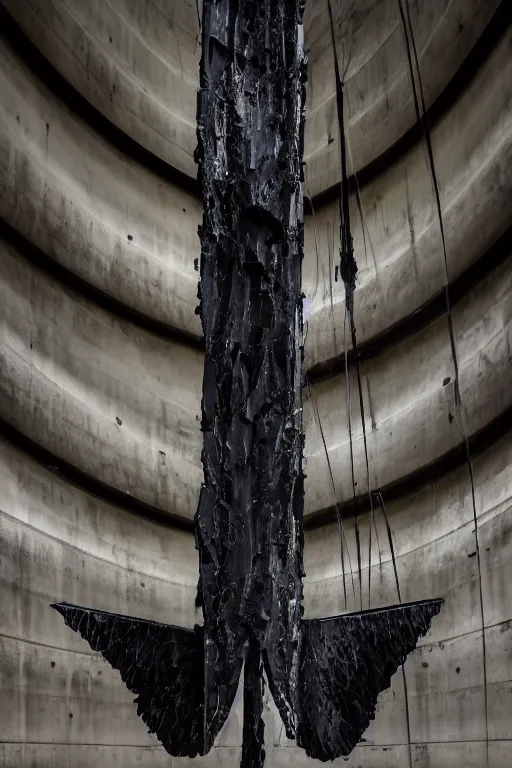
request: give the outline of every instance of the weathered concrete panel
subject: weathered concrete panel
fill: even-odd
[[[351,172],[358,171],[387,150],[405,134],[416,121],[415,111],[402,24],[397,0],[359,0],[356,4],[341,0],[332,3],[340,70],[345,73],[346,113]],[[439,0],[435,2],[408,3],[420,64],[425,100],[429,107],[457,72],[483,32],[499,4],[499,0]],[[340,181],[339,142],[335,100],[332,45],[325,0],[313,0],[306,5],[305,23],[310,47],[309,108],[306,130],[306,155],[309,193],[316,195]]]
[[[512,32],[510,28],[468,88],[431,132],[446,240],[449,280],[453,281],[487,252],[510,225],[512,210],[512,59],[510,55]],[[355,196],[350,201],[355,254],[359,270],[355,296],[355,319],[359,343],[368,340],[416,310],[445,286],[445,272],[438,218],[424,145],[420,143],[360,191],[364,223],[363,230]],[[340,354],[344,349],[343,331],[345,308],[343,284],[329,279],[329,264],[338,264],[339,225],[338,202],[333,202],[315,211],[315,229],[311,224],[306,229],[304,284],[309,301],[307,367]],[[347,334],[347,347],[352,348]]]
[[[461,424],[454,404],[454,372],[447,320],[443,317],[401,344],[363,364],[361,370],[371,487],[379,488],[422,467],[462,442]],[[510,308],[512,272],[510,258],[452,310],[459,368],[460,388],[463,406],[463,427],[467,435],[474,434],[506,410],[512,403],[510,351],[512,330]],[[332,506],[334,495],[321,432],[318,424],[317,407],[329,454],[338,501],[349,501],[353,493],[352,487],[345,376],[337,376],[315,385],[313,390],[316,406],[306,402],[305,415],[307,471],[306,494],[306,514]],[[356,373],[353,368],[350,377],[350,396],[356,488],[355,496],[367,492],[366,467]]]
[[[196,167],[194,162],[196,94],[200,48],[198,44],[198,17],[195,4],[184,0],[173,0],[172,4],[121,0],[112,2],[71,0],[4,0],[3,4],[37,47],[56,68],[92,105],[137,142],[180,171],[195,177]]]
[[[199,336],[200,324],[195,314],[197,283],[194,261],[199,255],[197,228],[200,218],[200,202],[132,161],[93,131],[41,83],[0,37],[0,175],[1,181],[0,216],[26,239],[40,249],[40,258],[49,257],[96,288],[143,315]]]
[[[110,314],[65,288],[25,261],[10,247],[0,241],[0,277],[2,332],[0,343],[3,371],[0,387],[0,413],[6,421],[53,454],[99,480],[160,509],[191,518],[195,511],[201,481],[199,424],[196,416],[199,410],[203,355],[183,344],[170,343]]]

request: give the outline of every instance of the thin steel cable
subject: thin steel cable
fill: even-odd
[[[320,432],[326,458],[334,497],[334,503],[338,524],[338,528],[340,537],[344,587],[345,609],[348,607],[345,580],[344,557],[343,544],[347,552],[347,558],[351,576],[354,599],[354,604],[356,604],[356,596],[353,572],[349,549],[346,538],[340,509],[337,500],[337,495],[335,482],[323,428],[316,398],[310,384],[309,379],[306,373],[306,381],[309,395],[312,403],[316,421]]]
[[[365,454],[367,477],[367,488],[370,500],[371,517],[370,524],[369,547],[369,586],[369,608],[371,605],[371,524],[374,528],[379,558],[379,566],[382,566],[382,561],[378,531],[375,518],[372,490],[370,479],[371,474],[370,471],[368,453],[366,449]],[[357,205],[361,223],[366,264],[368,264],[368,254],[366,242],[366,235],[370,245],[374,263],[375,271],[377,268],[375,254],[373,244],[367,224],[361,197],[357,171],[353,170],[353,177],[355,181]],[[347,131],[346,138],[347,150],[352,169],[353,165],[350,137]],[[364,418],[364,412],[360,415],[363,421],[363,429],[365,429]],[[354,351],[356,355],[358,354],[357,343]],[[347,93],[347,101],[350,109],[350,101]]]
[[[334,357],[336,355],[337,345],[335,316],[334,309],[334,298],[332,277],[333,271],[333,256],[334,244],[331,248],[331,243],[329,237],[329,223],[327,223],[327,236],[328,258],[329,289],[330,295],[331,316],[332,324]],[[333,234],[334,232],[334,221],[333,223]]]
[[[379,502],[384,518],[386,526],[390,550],[394,572],[398,599],[400,604],[402,603],[402,599],[397,568],[392,531],[380,488],[375,493]]]
[[[340,73],[336,45],[331,1],[327,0],[329,14],[336,86],[336,98],[339,134],[341,167],[340,224],[340,271],[345,287],[345,309],[348,313],[352,345],[356,367],[360,414],[361,418],[368,490],[371,508],[369,528],[370,533],[369,558],[369,600],[371,600],[371,527],[374,516],[370,477],[365,413],[356,330],[354,319],[354,294],[357,265],[354,258],[350,219],[349,190],[347,164],[347,148],[345,139],[343,94],[344,88]],[[358,557],[358,569],[360,585],[360,600],[362,609],[362,574],[359,525],[357,515],[355,515],[356,538]],[[353,465],[353,448],[352,435],[349,422],[349,429],[353,491],[355,500],[355,475]],[[347,371],[347,351],[346,338],[344,332],[345,360],[346,374],[345,379],[346,387],[350,385]],[[366,251],[366,242],[364,236],[364,222],[363,217],[363,237]],[[359,212],[362,217],[362,207]]]
[[[402,604],[402,598],[398,574],[392,531],[381,491],[377,489],[376,495],[382,510],[383,515],[385,520],[394,573],[397,593],[399,603]],[[411,729],[409,700],[407,679],[405,669],[405,664],[401,664],[406,716],[406,723],[408,744],[409,768],[413,767],[412,752]]]
[[[407,20],[403,9],[402,0],[397,0],[403,27],[415,107],[417,118],[421,125],[428,155],[431,176],[435,199],[442,243],[445,278],[444,288],[450,343],[455,375],[454,384],[455,409],[457,413],[458,427],[463,439],[470,480],[474,527],[482,630],[482,643],[486,740],[486,762],[489,767],[489,723],[487,669],[487,654],[485,632],[485,625],[480,546],[478,528],[473,465],[468,437],[464,427],[463,416],[463,406],[460,389],[459,368],[449,291],[449,271],[443,218],[437,177],[420,66],[409,6],[406,1]],[[418,83],[421,101],[421,112],[417,92],[411,50],[411,46],[417,73]]]
[[[335,507],[337,514],[340,543],[341,562],[344,591],[344,595],[345,611],[348,607],[346,587],[346,575],[343,545],[344,538],[348,556],[349,554],[340,513],[337,504],[336,490],[331,466],[317,403],[310,385],[309,380],[306,375],[308,390],[315,411],[322,440],[329,468],[333,490]],[[311,195],[310,200],[312,212],[317,266],[317,289],[318,283],[318,274],[319,254],[313,203]],[[332,287],[332,280],[330,280],[331,292],[331,306],[333,326],[333,334],[334,348],[336,353],[336,339],[334,317],[334,311]],[[329,246],[329,233],[327,233],[327,237],[329,252],[329,274],[331,274],[331,254]],[[306,187],[308,194],[310,194],[306,179]],[[352,572],[352,567],[349,560],[351,572]],[[304,338],[304,347],[306,342]]]
[[[347,165],[346,148],[344,139],[343,96],[343,90],[336,47],[332,11],[330,0],[327,0],[331,32],[334,65],[340,149],[341,173],[340,220],[340,271],[345,287],[345,307],[348,308],[352,328],[353,324],[353,293],[357,268],[353,255],[353,243],[350,228],[350,216]],[[357,514],[354,517],[359,581],[360,603],[362,610],[362,576],[360,538]],[[355,497],[355,482],[353,464],[353,444],[351,430],[349,427],[353,492]]]
[[[346,336],[346,330],[347,310],[345,305],[344,328],[343,337],[344,343],[345,379],[345,398],[346,414],[349,437],[351,478],[352,484],[353,500],[356,501],[355,463],[354,462],[353,441],[351,411],[351,392],[350,379],[348,367]],[[358,565],[358,571],[360,598],[360,606],[362,611],[362,575],[361,558],[360,535],[357,517],[355,514],[354,519],[356,542]]]

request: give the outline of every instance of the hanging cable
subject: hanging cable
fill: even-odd
[[[371,597],[371,527],[374,516],[373,499],[371,489],[364,402],[355,323],[354,318],[354,302],[355,282],[358,270],[354,255],[353,240],[351,230],[349,196],[349,186],[347,164],[347,151],[344,122],[344,85],[340,72],[336,46],[331,0],[327,0],[329,14],[332,46],[333,51],[336,92],[337,117],[338,121],[341,165],[341,190],[339,211],[340,215],[340,260],[339,271],[345,287],[345,305],[349,320],[350,332],[356,371],[365,458],[368,491],[371,509],[370,513],[369,534],[370,542],[369,553],[369,601]],[[362,608],[362,576],[359,525],[357,514],[355,516],[356,540],[358,552],[358,568],[360,584],[360,599]],[[349,387],[347,350],[345,345],[345,365],[346,369],[345,386]],[[350,433],[351,457],[353,457],[352,435]],[[355,498],[355,480],[353,471],[353,485]],[[359,213],[362,217],[362,208]]]
[[[370,501],[369,545],[369,556],[368,560],[369,564],[368,587],[368,608],[371,608],[371,562],[372,540],[371,525],[374,527],[379,559],[379,567],[382,563],[379,539],[374,510],[372,489],[370,479],[370,471],[368,453],[366,449],[365,453],[367,482],[367,489]],[[355,182],[356,198],[363,236],[363,242],[366,264],[368,264],[368,254],[366,242],[366,235],[370,244],[375,268],[376,269],[375,253],[369,231],[365,219],[357,173],[354,169],[353,176]],[[353,166],[349,134],[347,132],[346,140],[348,155],[352,166]],[[364,418],[364,406],[361,415],[363,422],[363,429],[365,429]],[[358,354],[356,341],[355,353]],[[350,104],[347,93],[347,103]],[[347,350],[345,345],[345,354],[346,356]]]
[[[346,587],[346,580],[345,563],[343,546],[344,540],[349,560],[350,557],[341,516],[337,503],[337,494],[329,456],[319,412],[318,406],[306,374],[308,390],[320,432],[328,465],[333,490],[334,500],[338,523],[338,528],[340,539],[340,547],[342,574],[343,581],[345,610],[347,610],[348,606]],[[314,236],[317,268],[317,279],[315,291],[318,286],[318,275],[319,253],[314,208],[312,199],[306,182],[306,188],[310,199],[313,221]],[[330,280],[331,302],[331,306],[333,326],[333,334],[334,348],[336,353],[336,341],[334,317],[334,309],[332,287],[332,280]],[[329,275],[331,275],[331,259],[332,257],[329,242],[329,233],[327,232],[328,247],[329,255]],[[350,561],[349,564],[352,576],[352,584],[354,589],[352,569]],[[355,598],[355,589],[354,591],[354,600]],[[304,339],[304,347],[306,340]]]
[[[395,579],[397,595],[399,603],[402,604],[402,598],[398,574],[392,531],[386,509],[380,489],[375,492],[381,508],[386,525],[388,540],[392,561]],[[406,719],[406,723],[408,743],[409,768],[413,767],[412,754],[411,727],[408,688],[406,673],[404,664],[402,664],[402,676],[404,692]]]
[[[341,169],[340,222],[340,263],[339,267],[345,290],[345,304],[349,314],[351,330],[354,325],[353,316],[355,280],[357,273],[357,266],[354,258],[352,237],[350,227],[350,216],[346,148],[344,137],[343,95],[343,86],[340,74],[335,39],[331,2],[328,0],[328,6],[330,22],[334,64],[340,149]],[[360,593],[360,602],[362,610],[362,578],[361,555],[359,527],[357,513],[354,517]],[[349,433],[353,492],[355,497],[355,482],[353,460],[353,444],[349,417]],[[345,387],[349,389],[349,380],[345,376]],[[347,357],[345,349],[345,362]]]
[[[315,297],[318,289],[319,275],[319,253],[317,233],[315,210],[314,209],[313,199],[310,192],[308,184],[308,171],[307,164],[305,161],[303,164],[305,172],[305,184],[312,216],[313,229],[315,246],[316,264],[316,273],[315,288],[311,298]]]
[[[351,478],[354,507],[355,509],[356,495],[355,466],[354,460],[351,409],[351,392],[350,377],[348,367],[346,336],[346,330],[347,310],[345,305],[344,328],[343,336],[344,340],[345,381],[345,396],[346,414],[349,437]],[[362,611],[362,577],[361,554],[360,534],[357,513],[354,520],[358,565],[359,588],[360,594],[360,606]]]
[[[387,531],[388,539],[395,579],[397,594],[399,603],[402,604],[402,599],[398,575],[393,539],[392,531],[380,489],[374,492],[375,493],[380,505],[385,521]]]
[[[486,762],[489,767],[489,724],[487,678],[487,660],[485,626],[480,547],[475,493],[474,472],[468,436],[464,428],[463,415],[463,407],[460,389],[459,369],[449,290],[449,273],[444,225],[430,130],[418,54],[412,24],[409,5],[406,3],[407,20],[401,0],[397,0],[404,32],[413,96],[417,119],[421,126],[427,151],[441,237],[444,261],[445,279],[444,287],[449,334],[454,371],[454,395],[458,426],[464,445],[470,481],[477,562],[480,607],[482,627],[482,641],[486,743]],[[416,67],[421,104],[421,112],[417,91],[413,63],[413,56]]]
[[[351,576],[354,599],[354,604],[356,604],[356,595],[352,565],[341,514],[337,500],[337,494],[335,482],[325,436],[315,395],[306,374],[306,380],[309,396],[313,406],[313,410],[320,433],[326,458],[332,487],[339,534],[341,547],[341,557],[344,591],[345,610],[348,606],[346,587],[344,550],[342,546],[345,546],[347,553],[347,558]]]
[[[334,309],[334,297],[332,276],[333,274],[333,263],[334,241],[331,246],[329,238],[329,226],[327,222],[327,235],[328,257],[329,290],[330,296],[331,316],[332,324],[334,357],[336,354],[338,346],[336,336],[336,327]],[[334,235],[334,221],[332,229]]]

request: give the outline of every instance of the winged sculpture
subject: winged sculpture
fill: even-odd
[[[205,347],[202,417],[204,479],[195,520],[203,625],[188,629],[61,603],[54,606],[77,632],[117,670],[136,699],[138,714],[171,755],[192,757],[209,752],[229,713],[243,672],[244,708],[242,767],[255,768],[264,762],[263,695],[264,676],[290,739],[295,739],[309,756],[326,761],[350,753],[373,717],[377,698],[442,607],[439,599],[322,619],[304,620],[302,602],[304,477],[302,463],[304,437],[302,423],[303,347],[301,269],[303,254],[303,193],[302,162],[306,68],[302,31],[303,4],[297,0],[204,0],[198,117],[198,159],[203,198],[199,300]]]

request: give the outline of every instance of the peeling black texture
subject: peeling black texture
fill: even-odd
[[[203,0],[201,77],[198,101],[198,158],[203,197],[199,307],[205,341],[202,417],[204,480],[194,524],[200,571],[196,600],[203,610],[204,626],[189,630],[64,604],[54,605],[69,626],[78,632],[118,670],[129,689],[137,694],[138,713],[172,756],[207,754],[231,709],[243,667],[244,706],[242,768],[261,768],[264,762],[263,671],[289,738],[296,738],[312,757],[326,759],[350,752],[373,716],[377,696],[438,611],[441,601],[324,620],[302,621],[303,533],[303,500],[304,496],[302,402],[303,365],[301,267],[303,255],[302,167],[306,62],[302,41],[302,0]],[[348,218],[347,261],[341,261],[341,273],[354,289],[355,269]]]
[[[290,737],[295,735],[296,683],[302,589],[303,445],[301,386],[302,382],[302,316],[301,265],[303,254],[302,155],[306,62],[302,44],[302,4],[297,0],[207,0],[203,7],[203,49],[198,107],[199,176],[203,191],[204,211],[201,238],[200,310],[206,349],[202,410],[204,482],[196,518],[196,536],[203,590],[205,631],[206,742],[211,745],[211,735],[226,718],[236,692],[245,643],[256,644],[262,656],[270,688]],[[258,764],[246,748],[243,765]]]
[[[404,662],[407,656],[416,646],[418,639],[428,631],[433,617],[439,613],[443,600],[433,600],[324,619],[304,621],[299,676],[299,716],[300,720],[298,742],[306,751],[309,756],[325,761],[350,753],[373,718],[378,694],[389,687],[391,677]]]
[[[100,652],[113,668],[119,671],[123,681],[131,692],[136,694],[137,713],[148,727],[150,733],[154,733],[168,752],[173,755],[194,757],[203,750],[204,681],[203,676],[203,631],[200,626],[192,630],[61,603],[52,606],[63,616],[66,624],[88,641],[92,649]]]

